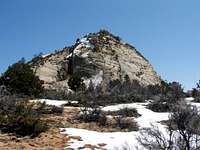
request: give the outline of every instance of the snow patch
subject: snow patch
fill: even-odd
[[[146,105],[149,103],[132,103],[128,104],[122,104],[107,106],[101,109],[104,111],[115,111],[125,108],[136,108],[139,114],[141,114],[141,116],[135,119],[138,123],[139,126],[143,128],[144,127],[151,127],[151,124],[153,124],[157,126],[157,125],[161,127],[163,129],[164,125],[163,127],[159,122],[164,120],[168,120],[169,114],[168,112],[164,113],[153,112],[152,110],[146,108]]]
[[[194,98],[192,97],[189,97],[185,98],[186,103],[187,102],[190,102],[194,100]]]
[[[115,132],[111,133],[107,132],[101,133],[102,132],[91,131],[83,129],[70,128],[66,128],[64,132],[60,132],[63,134],[66,134],[70,136],[79,136],[81,137],[81,141],[72,140],[74,141],[72,141],[70,140],[71,143],[67,144],[71,146],[69,147],[73,149],[79,149],[77,148],[82,147],[86,144],[97,145],[98,147],[98,144],[107,144],[104,146],[100,148],[102,149],[106,148],[104,149],[112,150],[116,149],[119,150],[123,150],[123,148],[128,146],[129,148],[133,150],[137,144],[136,142],[137,140],[135,139],[138,134],[137,132]],[[62,128],[61,130],[63,130]]]
[[[67,101],[56,100],[42,99],[38,99],[36,100],[32,100],[29,102],[39,102],[43,103],[44,102],[48,105],[54,105],[52,106],[62,107],[60,106],[70,103]]]
[[[196,102],[192,102],[194,101],[194,98],[192,97],[189,97],[185,98],[185,101],[189,104],[193,106],[196,106],[200,112],[200,103]]]
[[[52,54],[46,54],[41,56],[44,58],[48,56]]]
[[[80,49],[83,47],[89,48],[93,49],[94,47],[94,45],[90,43],[88,39],[87,38],[83,38],[79,40],[81,41],[78,42],[78,44],[74,50],[74,55],[75,55],[79,56],[81,52]],[[81,56],[83,55],[83,57],[87,57],[88,55],[88,53],[83,54]],[[71,53],[66,57],[68,58],[72,56],[72,53]]]
[[[84,81],[84,85],[85,83],[86,87],[89,87],[90,82],[92,82],[94,84],[94,88],[95,87],[101,83],[103,79],[103,71],[100,71],[98,74],[88,79],[85,79]]]

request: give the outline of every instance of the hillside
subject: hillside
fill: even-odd
[[[126,149],[135,150],[144,149],[149,150],[186,149],[188,150],[193,149],[198,150],[200,146],[199,142],[193,143],[200,140],[200,117],[199,113],[200,81],[191,93],[185,93],[181,84],[177,82],[167,82],[160,79],[147,59],[132,46],[121,41],[121,39],[106,31],[101,31],[97,33],[91,33],[80,39],[77,39],[75,44],[70,47],[66,47],[62,50],[46,55],[39,55],[35,57],[28,63],[23,59],[9,67],[7,71],[1,76],[0,97],[0,123],[1,129],[0,140],[0,149],[63,149],[75,150],[80,149],[122,150]]]
[[[77,75],[81,76],[87,86],[91,80],[95,85],[99,84],[104,80],[109,81],[113,80],[117,80],[124,81],[128,76],[130,80],[137,80],[140,84],[145,86],[150,85],[160,84],[160,77],[157,75],[149,61],[132,46],[126,43],[122,42],[120,38],[115,36],[107,31],[104,30],[97,33],[91,33],[76,41],[76,42],[73,46],[64,48],[63,50],[41,57],[31,60],[32,67],[36,72],[40,79],[44,81],[45,88],[50,89],[55,89],[59,90],[68,88],[67,81],[70,77],[70,76]]]

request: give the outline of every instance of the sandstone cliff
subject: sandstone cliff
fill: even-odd
[[[82,76],[86,85],[91,81],[96,85],[101,83],[103,79],[112,80],[120,79],[122,82],[127,75],[131,80],[137,80],[140,84],[145,86],[150,85],[160,84],[160,77],[156,73],[151,65],[148,60],[144,57],[132,46],[128,44],[121,41],[119,37],[117,37],[106,31],[101,31],[97,33],[91,33],[76,41],[76,42],[73,46],[65,48],[64,49],[53,54],[41,57],[36,60],[31,62],[34,70],[35,70],[37,75],[45,82],[45,88],[51,88],[55,89],[64,88],[68,88],[67,81],[72,74],[77,74]]]

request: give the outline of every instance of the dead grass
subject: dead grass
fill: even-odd
[[[6,134],[0,134],[0,149],[3,150],[39,150],[37,149],[44,150],[50,149],[57,150],[62,150],[64,147],[65,143],[70,140],[65,136],[59,133],[59,129],[52,128],[52,129],[40,134],[39,136],[33,139],[32,139],[28,137],[20,138],[15,137],[17,136]]]

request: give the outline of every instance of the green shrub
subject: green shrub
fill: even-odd
[[[39,110],[36,110],[32,107],[35,105],[31,104],[30,104],[25,101],[20,101],[22,102],[17,102],[15,105],[15,112],[11,114],[7,114],[7,116],[1,115],[1,117],[6,117],[4,124],[3,123],[6,132],[13,132],[22,136],[29,135],[35,136],[42,132],[46,130],[47,127],[45,122],[40,119],[40,117]]]
[[[117,111],[111,111],[107,112],[108,115],[112,115],[126,117],[138,117],[141,115],[136,111],[138,110],[134,108],[130,108],[124,107],[126,108],[123,108]]]
[[[63,110],[63,107],[60,107],[52,105],[47,105],[46,102],[42,102],[42,103],[38,101],[39,102],[34,102],[32,103],[34,110],[36,110],[41,114],[62,114]]]
[[[8,87],[12,93],[22,93],[29,96],[38,96],[43,90],[43,86],[42,88],[43,81],[40,80],[39,77],[37,77],[31,68],[29,64],[25,63],[25,60],[21,60],[9,67],[6,71],[0,78],[0,85],[4,85]]]
[[[30,135],[35,136],[44,131],[47,129],[47,126],[45,121],[41,120],[41,114],[40,110],[35,108],[34,105],[35,104],[32,104],[27,101],[23,100],[19,100],[13,95],[1,95],[0,93],[0,125],[1,131],[6,132],[17,133],[15,134],[23,136],[28,135]],[[40,109],[42,108],[41,106]]]
[[[101,110],[97,108],[85,108],[81,110],[81,114],[77,117],[78,120],[86,122],[98,122],[99,118],[100,120],[101,114]]]
[[[81,109],[81,113],[74,119],[76,119],[81,122],[87,122],[85,123],[95,122],[100,126],[106,126],[107,124],[107,118],[105,113],[101,111],[101,109],[97,107],[95,108],[87,107],[83,107],[85,108]]]
[[[155,101],[153,102],[149,104],[148,104],[147,108],[155,112],[169,112],[171,107],[171,105],[169,103],[160,101]]]
[[[71,76],[68,81],[68,84],[71,90],[76,91],[80,88],[84,86],[83,79],[80,79],[82,78],[77,75],[73,75],[75,76]]]

